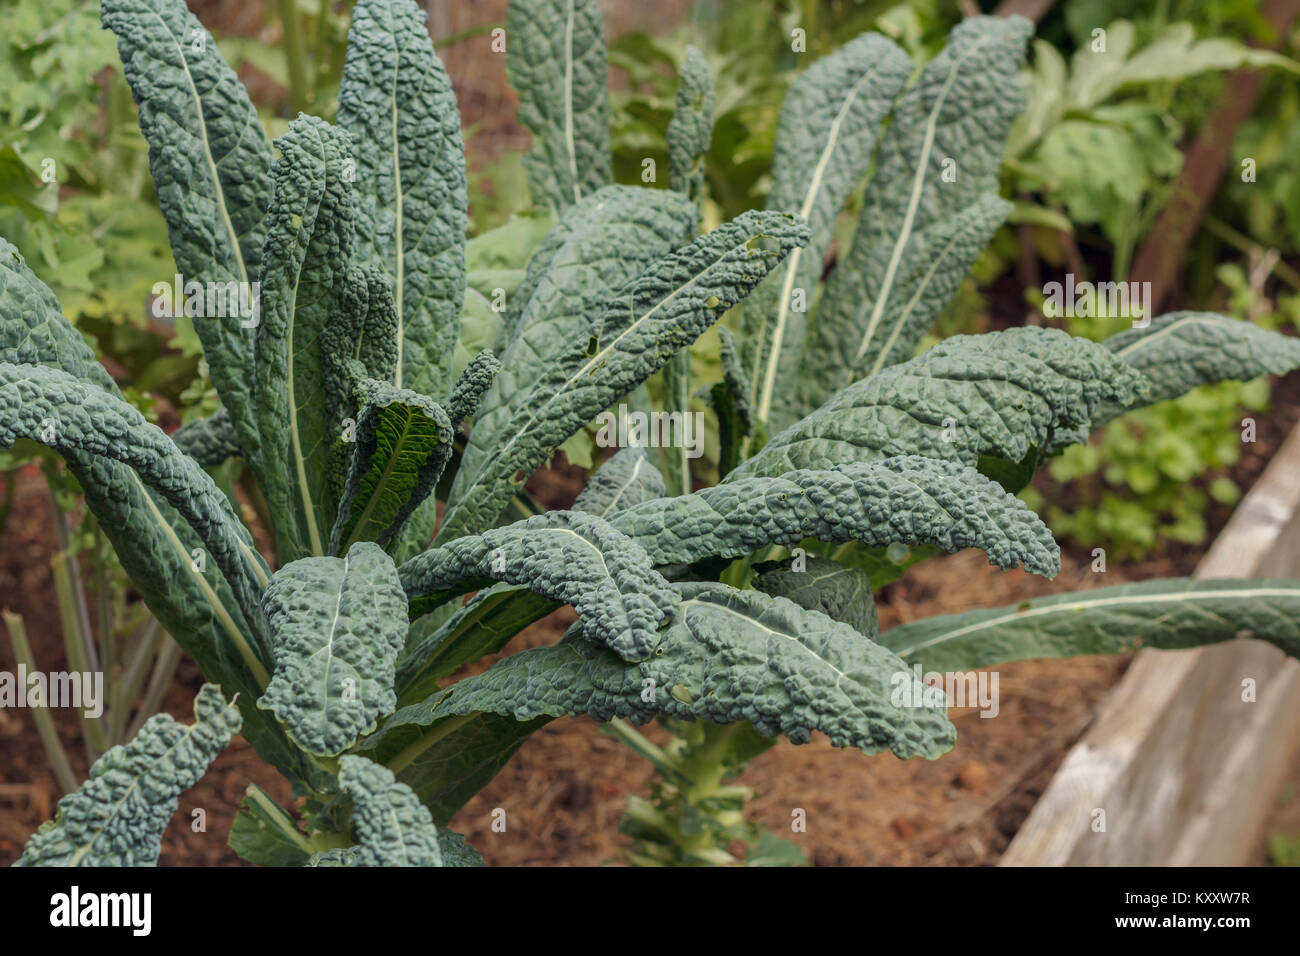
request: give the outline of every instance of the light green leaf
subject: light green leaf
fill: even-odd
[[[354,800],[352,819],[359,843],[356,849],[356,866],[443,866],[436,828],[429,812],[419,801],[409,787],[396,781],[391,771],[365,758],[348,755],[340,759],[339,783],[341,790]]]
[[[226,702],[218,686],[204,683],[195,700],[195,722],[186,727],[164,713],[152,716],[129,743],[113,747],[95,762],[86,783],[60,800],[55,820],[46,822],[30,839],[15,866],[154,866],[160,853],[163,833],[177,807],[179,794],[195,784],[241,726],[238,709]]]
[[[543,463],[562,441],[663,366],[678,350],[687,346],[747,293],[793,248],[807,241],[807,228],[792,215],[750,211],[658,261],[611,301],[590,340],[571,343],[572,352],[565,360],[543,369],[536,385],[537,403],[520,409],[498,433],[504,436],[474,473],[463,464],[456,480],[461,490],[449,506],[437,540],[445,541],[490,525],[531,471]],[[575,353],[583,363],[569,373]]]
[[[248,290],[261,276],[267,212],[271,201],[271,146],[242,84],[221,58],[216,42],[182,0],[101,0],[102,24],[116,34],[124,75],[138,104],[141,130],[149,143],[150,168],[177,268],[185,282],[241,283]],[[221,317],[211,316],[195,324],[213,380],[251,456],[257,450],[252,398],[253,338],[237,313]]]
[[[863,33],[833,54],[818,60],[793,84],[783,106],[773,154],[772,182],[765,208],[796,212],[808,222],[812,236],[806,248],[796,249],[744,305],[744,327],[750,383],[748,397],[759,419],[781,428],[793,419],[793,389],[802,364],[806,313],[810,310],[838,213],[871,164],[881,126],[912,71],[910,60],[900,48],[878,33]]]
[[[611,182],[610,119],[607,85],[608,71],[603,19],[596,0],[509,0],[506,23],[506,69],[509,82],[520,98],[518,121],[532,133],[532,144],[524,162],[534,206],[551,206],[559,212]]]
[[[231,826],[227,843],[244,861],[265,866],[300,866],[306,864],[311,853],[307,835],[301,832],[293,818],[256,784],[249,784],[244,798]]]
[[[459,376],[475,356],[488,349],[495,349],[501,339],[504,326],[503,314],[496,311],[487,297],[472,285],[467,288],[461,319],[461,331],[453,367],[454,373]],[[518,274],[518,281],[522,281],[523,275],[522,270]],[[502,289],[504,295],[509,295],[511,290]]]
[[[1052,578],[1059,570],[1059,551],[1048,529],[1024,503],[968,466],[909,455],[881,460],[840,465],[827,470],[795,470],[778,477],[746,477],[678,498],[660,498],[616,513],[609,522],[645,550],[655,565],[690,563],[709,557],[736,558],[771,545],[795,546],[808,536],[831,542],[858,541],[867,546],[932,543],[949,552],[973,546],[987,551],[991,563],[1005,570],[1024,564],[1025,569]]]
[[[847,462],[870,461],[907,453],[976,465],[984,455],[1018,464],[1034,449],[1047,448],[1054,433],[1084,425],[1103,403],[1129,404],[1144,388],[1143,376],[1102,346],[1054,329],[1027,327],[974,336],[952,336],[902,365],[891,366],[842,390],[816,411],[772,439],[761,452],[735,469],[724,481],[759,475],[777,476],[799,468],[823,469]]]
[[[525,269],[534,252],[555,225],[555,217],[547,210],[533,210],[515,214],[502,225],[478,234],[466,243],[466,267],[470,276],[483,275],[515,274]],[[470,285],[475,287],[486,296],[490,295],[490,289],[470,280]],[[507,294],[515,290],[506,288]]]
[[[818,611],[835,620],[848,625],[867,637],[875,639],[877,632],[877,616],[871,580],[863,570],[820,557],[805,557],[806,565],[802,570],[794,570],[790,561],[772,562],[758,565],[753,587],[772,596],[787,598],[807,610]]]
[[[369,378],[360,385],[361,407],[356,420],[355,445],[328,550],[336,554],[347,551],[355,542],[371,540],[385,547],[414,511],[430,496],[452,453],[452,425],[443,409],[428,397]]]
[[[520,585],[554,601],[573,604],[588,638],[609,646],[625,659],[638,661],[651,653],[659,641],[658,629],[675,605],[676,595],[641,550],[601,518],[580,512],[552,511],[479,534],[463,537],[421,554],[400,566],[399,573],[410,604],[410,614],[414,618],[458,595],[497,581]]]
[[[250,462],[274,518],[279,559],[286,564],[304,555],[324,555],[337,506],[330,481],[331,450],[335,439],[321,401],[328,373],[323,331],[342,308],[353,235],[356,199],[352,186],[346,181],[344,163],[351,160],[348,134],[317,118],[301,115],[275,143],[281,154],[272,171],[275,185],[265,253],[262,320],[256,336],[257,420],[261,443],[261,458]]]
[[[412,0],[360,0],[353,14],[339,99],[338,124],[351,134],[358,192],[357,261],[377,265],[391,278],[398,323],[396,369],[392,384],[444,401],[452,386],[452,364],[465,288],[465,240],[467,209],[465,159],[455,94],[426,29],[426,13]]]
[[[301,559],[279,569],[264,594],[264,607],[275,645],[276,669],[258,706],[274,712],[300,747],[315,754],[334,756],[374,729],[378,720],[397,705],[393,689],[394,663],[406,636],[405,598],[391,559],[375,543],[357,542],[344,558],[322,557]]]
[[[716,97],[707,60],[695,46],[686,45],[674,113],[666,131],[669,160],[669,183],[671,188],[684,194],[698,205],[705,177],[704,162],[712,137]]]
[[[573,509],[606,518],[619,511],[665,495],[665,483],[663,477],[651,460],[645,448],[634,446],[620,450],[605,462],[590,480],[574,502]]]
[[[966,670],[1015,660],[1129,652],[1142,648],[1179,649],[1230,640],[1243,634],[1273,643],[1292,657],[1300,657],[1300,582],[1290,581],[1180,578],[1142,582],[1033,599],[1014,606],[926,618],[886,631],[879,640],[910,664],[919,662],[926,671]]]
[[[1135,32],[1132,22],[1118,19],[1106,28],[1106,50],[1098,52],[1089,47],[1082,47],[1074,54],[1069,92],[1072,105],[1082,110],[1097,106],[1124,88],[1158,82],[1175,81],[1207,71],[1276,67],[1295,73],[1300,72],[1300,63],[1272,51],[1251,48],[1233,39],[1220,37],[1197,40],[1195,27],[1189,23],[1170,23],[1154,41],[1133,52]]]
[[[1033,25],[1021,17],[965,19],[952,33],[948,45],[926,68],[917,83],[900,99],[882,145],[851,248],[831,275],[809,335],[804,383],[808,388],[801,410],[808,410],[857,379],[909,358],[1011,206],[997,198],[997,179],[1010,123],[1024,107],[1025,96],[1018,72]]]

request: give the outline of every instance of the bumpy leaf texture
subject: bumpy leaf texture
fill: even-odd
[[[909,663],[919,662],[925,670],[961,670],[1024,659],[1127,652],[1143,648],[1178,649],[1225,641],[1243,635],[1271,642],[1290,656],[1300,658],[1300,582],[1283,580],[1203,580],[1185,578],[1149,581],[1034,599],[1013,606],[926,618],[886,631],[879,640]]]
[[[242,450],[235,435],[234,428],[227,411],[224,407],[208,418],[195,421],[183,426],[170,436],[179,449],[205,467],[219,465],[230,458],[242,456]]]
[[[453,428],[457,430],[469,419],[475,415],[484,395],[501,369],[501,364],[491,350],[485,349],[471,359],[458,379],[447,402],[447,413]]]
[[[607,517],[619,511],[665,495],[665,483],[663,477],[653,463],[646,448],[635,446],[620,450],[600,467],[574,502],[573,509],[602,517]]]
[[[580,512],[551,511],[482,534],[463,537],[421,554],[402,565],[400,573],[413,617],[495,580],[523,586],[554,601],[573,604],[588,638],[611,647],[626,660],[642,660],[659,644],[659,627],[675,606],[677,596],[643,551],[601,518]]]
[[[195,723],[186,727],[164,713],[152,716],[129,743],[113,747],[95,762],[86,783],[60,800],[55,820],[45,823],[29,841],[15,866],[154,866],[160,853],[162,835],[177,806],[180,793],[197,783],[213,760],[227,745],[242,723],[237,709],[226,702],[217,686],[205,683],[195,699]]]
[[[320,338],[325,378],[324,386],[330,426],[339,430],[346,418],[355,417],[358,403],[355,391],[360,379],[366,377],[390,383],[394,380],[397,360],[397,340],[399,324],[393,299],[391,281],[377,266],[351,266],[344,280],[342,300],[339,311],[322,330]]]
[[[500,432],[503,438],[473,475],[464,465],[457,477],[461,490],[449,506],[438,540],[445,541],[490,526],[518,486],[568,437],[663,366],[680,349],[686,347],[755,286],[792,249],[807,241],[807,227],[793,215],[749,211],[655,263],[610,302],[589,342],[573,342],[571,348],[584,359],[571,373],[568,359],[542,370],[536,394],[543,397],[534,405],[520,409]]]
[[[587,342],[601,334],[601,311],[621,289],[686,238],[694,224],[694,208],[677,193],[611,185],[567,209],[530,262],[526,281],[509,301],[507,323],[512,335],[500,357],[502,368],[480,404],[450,497],[452,504],[464,493],[477,473],[508,438],[507,427],[516,416],[537,407],[545,400],[549,383],[556,375],[573,373],[587,361]]]
[[[395,781],[392,771],[362,757],[345,756],[340,759],[339,788],[354,800],[353,823],[359,842],[356,852],[356,866],[443,866],[437,832],[429,812],[406,785]]]
[[[102,0],[101,13],[104,26],[116,34],[124,74],[138,107],[140,127],[149,145],[149,163],[160,207],[167,224],[174,261],[185,281],[252,284],[260,279],[267,210],[271,200],[271,145],[242,84],[220,56],[216,42],[182,0]],[[251,456],[256,450],[257,429],[249,427],[253,408],[251,399],[253,334],[237,313],[222,317],[210,316],[194,323],[213,380]]]
[[[765,203],[768,209],[796,212],[808,222],[812,236],[806,248],[795,250],[744,305],[744,325],[750,375],[749,397],[759,418],[782,427],[795,417],[787,413],[801,366],[806,317],[823,270],[823,260],[839,212],[869,167],[882,124],[911,73],[911,62],[900,48],[878,33],[865,33],[811,66],[792,86],[783,106],[773,155],[772,186]]]
[[[275,644],[276,669],[258,705],[274,712],[300,747],[314,754],[334,755],[352,745],[359,736],[373,731],[379,718],[395,708],[394,663],[406,637],[405,598],[392,560],[373,542],[357,542],[343,558],[325,557],[300,559],[278,570],[266,591],[263,601]]]
[[[410,731],[444,720],[481,714],[509,715],[519,722],[587,713],[599,721],[623,716],[639,724],[660,716],[725,724],[745,719],[768,738],[783,734],[796,743],[807,743],[813,731],[825,732],[834,746],[854,746],[870,753],[888,748],[901,757],[935,757],[951,747],[956,736],[942,706],[901,707],[890,701],[899,683],[917,683],[901,659],[852,628],[781,598],[718,584],[680,584],[681,602],[656,655],[632,666],[572,630],[561,643],[511,655],[482,674],[466,678],[422,704],[399,712],[385,727],[391,745],[409,738]]]
[[[753,587],[770,595],[787,598],[807,610],[818,611],[835,620],[848,625],[873,640],[877,634],[877,615],[870,578],[865,571],[824,558],[808,556],[803,570],[795,570],[789,561],[765,563],[757,566]]]
[[[351,134],[358,192],[357,261],[378,266],[391,278],[398,320],[397,361],[392,384],[445,400],[452,386],[452,368],[466,281],[465,256],[467,193],[464,150],[455,95],[425,26],[426,14],[413,0],[362,0],[354,10],[339,100],[338,124]]]
[[[1011,207],[997,197],[997,177],[1010,124],[1025,107],[1025,94],[1018,75],[1032,27],[1028,19],[971,17],[954,29],[947,45],[900,100],[885,135],[851,248],[832,272],[809,334],[802,403],[792,410],[803,414],[852,381],[909,358]]]
[[[300,753],[290,745],[276,721],[253,705],[262,687],[240,651],[251,643],[263,668],[269,669],[272,659],[259,608],[248,617],[223,576],[194,561],[194,550],[203,547],[203,541],[161,493],[149,488],[127,464],[66,446],[61,452],[83,490],[86,501],[152,613],[211,679],[238,693],[245,735],[262,756],[292,779],[301,782],[309,771]],[[0,238],[0,361],[60,369],[113,398],[121,398],[116,385],[96,360],[89,346],[64,318],[52,293],[32,274],[14,248]],[[247,550],[259,583],[270,576],[249,544]]]
[[[563,210],[611,182],[610,122],[607,57],[602,14],[595,0],[509,0],[506,24],[506,74],[520,101],[518,119],[532,133],[532,143],[524,164],[534,204]]]
[[[230,503],[196,462],[182,453],[158,427],[149,423],[139,411],[122,400],[57,368],[0,363],[0,447],[10,447],[20,437],[40,442],[58,451],[112,459],[132,468],[143,482],[163,496],[198,534],[239,601],[246,620],[256,619],[261,577],[267,573],[264,563],[253,549],[251,536],[231,511]],[[246,662],[256,674],[261,667],[256,647],[247,644],[242,632],[238,639],[243,644]]]
[[[1148,326],[1122,332],[1108,338],[1103,344],[1128,365],[1140,371],[1150,384],[1150,389],[1130,407],[1143,407],[1180,396],[1200,385],[1230,380],[1246,381],[1265,374],[1284,374],[1300,367],[1300,339],[1286,336],[1225,315],[1205,312],[1183,311],[1163,315],[1152,320]],[[1122,414],[1125,409],[1108,403],[1095,412],[1090,427],[1098,428]]]
[[[1026,327],[974,336],[952,336],[907,362],[883,370],[843,389],[823,406],[772,439],[761,452],[737,467],[723,482],[759,475],[777,476],[799,468],[826,468],[848,462],[869,461],[901,454],[913,454],[976,465],[983,455],[1018,464],[1035,448],[1047,448],[1054,433],[1083,426],[1103,403],[1129,404],[1145,389],[1145,378],[1103,346],[1053,329]]]
[[[666,131],[669,160],[669,186],[698,204],[705,176],[704,158],[709,149],[712,137],[716,96],[707,60],[695,46],[686,45],[680,83],[676,96],[675,111]]]
[[[975,546],[987,551],[991,563],[1006,570],[1023,564],[1027,570],[1053,578],[1059,570],[1059,551],[1048,529],[1024,503],[967,465],[912,456],[841,465],[825,470],[794,470],[779,477],[745,477],[683,497],[655,499],[613,515],[610,523],[643,549],[656,565],[688,563],[714,556],[733,559],[770,545],[794,546],[809,536],[832,542],[858,541],[867,546],[932,543],[949,552]]]
[[[348,134],[320,119],[302,114],[275,143],[281,154],[273,166],[274,192],[264,257],[263,314],[256,341],[256,421],[261,433],[262,455],[251,463],[274,519],[279,559],[284,564],[303,556],[324,554],[338,504],[331,493],[331,451],[335,439],[323,401],[330,366],[325,357],[324,330],[342,310],[353,238],[356,198],[344,166],[352,160]]]

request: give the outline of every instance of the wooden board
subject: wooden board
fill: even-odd
[[[1001,859],[999,865],[1243,865],[1254,850],[1285,775],[1300,746],[1300,664],[1262,641],[1242,640],[1206,648],[1179,652],[1142,651],[1106,700],[1093,725],[1069,754]],[[1300,577],[1300,428],[1294,430],[1197,568],[1196,577]],[[1255,703],[1242,701],[1244,679],[1255,680]],[[1093,829],[1098,809],[1105,812],[1105,832]]]

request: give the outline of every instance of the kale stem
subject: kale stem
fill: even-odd
[[[44,749],[48,757],[56,779],[64,793],[70,793],[78,788],[78,781],[56,730],[46,701],[43,705],[32,708],[32,714]],[[3,610],[0,614],[14,651],[15,659],[31,672],[36,670],[36,664],[27,638],[23,618],[18,614]]]
[[[301,25],[295,0],[276,0],[283,27],[286,65],[289,76],[291,106],[294,113],[305,110],[307,103],[307,86],[305,76],[305,55]]]

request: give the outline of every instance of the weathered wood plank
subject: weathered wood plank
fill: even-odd
[[[1000,861],[1000,865],[1242,865],[1255,846],[1285,774],[1300,745],[1300,665],[1269,645],[1248,640],[1197,650],[1174,652],[1142,651],[1100,709],[1096,722],[1069,754]],[[1300,427],[1290,435],[1197,568],[1197,577],[1300,577]],[[1243,701],[1243,679],[1255,680],[1255,703]],[[1093,831],[1096,810],[1105,810],[1105,832]]]

